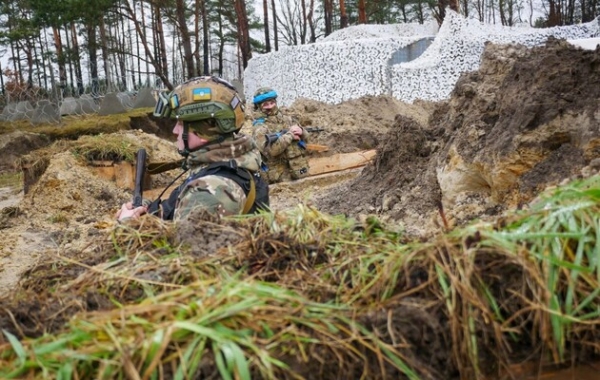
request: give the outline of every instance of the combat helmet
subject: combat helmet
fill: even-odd
[[[276,100],[277,98],[277,93],[274,89],[267,87],[262,87],[257,90],[256,91],[253,98],[253,102],[255,109],[259,108],[261,103],[271,99]]]
[[[185,126],[205,137],[216,135],[225,135],[240,131],[244,121],[244,105],[232,84],[220,78],[212,76],[203,76],[190,79],[179,85],[171,93],[160,93],[154,112],[155,117],[168,117],[183,121]]]

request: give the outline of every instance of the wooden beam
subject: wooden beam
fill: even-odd
[[[309,175],[311,176],[326,173],[349,169],[364,166],[376,156],[376,149],[349,153],[341,153],[325,157],[309,158]]]
[[[325,145],[313,144],[309,144],[311,143],[307,144],[306,145],[306,149],[311,151],[320,152],[324,152],[329,150],[329,147]]]

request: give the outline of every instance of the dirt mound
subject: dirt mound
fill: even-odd
[[[41,148],[50,144],[50,140],[42,135],[26,132],[16,131],[8,134],[0,135],[0,172],[13,171],[19,170],[19,166],[15,162],[19,157],[30,152],[30,151]]]
[[[377,213],[386,219],[401,220],[409,233],[421,235],[430,233],[447,224],[451,226],[478,217],[497,214],[507,208],[518,207],[530,201],[541,190],[572,176],[589,175],[597,172],[600,149],[599,110],[600,50],[592,51],[582,50],[563,41],[549,40],[546,45],[530,49],[524,46],[487,44],[480,70],[461,76],[449,101],[438,103],[428,124],[420,130],[417,122],[404,115],[400,116],[385,137],[374,163],[367,167],[359,178],[332,191],[317,202],[326,212],[354,215]],[[340,193],[344,194],[344,201],[340,200]]]
[[[591,206],[580,207],[584,186],[555,196],[572,200],[556,213],[577,212],[555,231],[541,223],[552,202],[532,207],[528,220],[520,224],[515,217],[497,219],[497,223],[439,236],[412,252],[409,237],[425,235],[528,203],[543,189],[569,177],[593,175],[600,167],[600,112],[598,108],[600,50],[584,51],[559,41],[550,41],[547,46],[530,49],[521,46],[487,45],[480,71],[463,75],[448,102],[405,104],[386,97],[368,97],[333,106],[301,99],[290,109],[303,125],[321,126],[329,130],[314,139],[338,152],[377,147],[378,154],[359,176],[312,202],[323,211],[361,217],[358,223],[320,213],[315,207],[299,206],[300,213],[276,213],[224,223],[203,218],[182,229],[148,216],[114,228],[113,212],[132,195],[112,182],[99,178],[69,151],[55,153],[42,176],[11,218],[12,227],[3,229],[0,262],[5,254],[23,265],[39,254],[41,264],[24,277],[19,290],[30,298],[0,299],[0,326],[18,336],[38,336],[46,331],[57,332],[75,312],[109,309],[158,294],[168,297],[159,310],[145,305],[113,311],[115,326],[127,318],[132,331],[118,330],[123,341],[140,342],[145,325],[155,315],[160,326],[170,314],[191,318],[184,313],[238,298],[246,303],[230,326],[253,337],[262,337],[268,325],[268,335],[288,337],[301,322],[302,340],[318,343],[306,351],[291,338],[291,346],[270,344],[277,360],[285,362],[297,374],[322,378],[401,378],[398,369],[383,361],[381,346],[366,350],[376,336],[399,353],[421,378],[479,378],[477,367],[494,373],[511,362],[544,356],[568,347],[565,357],[583,359],[591,355],[600,332],[590,317],[597,308],[592,296],[596,287],[578,268],[594,253],[585,251],[596,236],[593,222],[598,200],[596,187],[584,196]],[[118,136],[147,148],[154,162],[179,158],[169,142],[136,130]],[[317,304],[264,285],[271,281],[327,305],[327,309],[316,309]],[[400,222],[408,236],[399,234],[368,214]],[[564,310],[577,310],[560,330],[553,330]],[[217,374],[211,356],[202,362],[204,375]],[[369,331],[365,336],[357,327],[335,321],[356,320]],[[16,272],[4,271],[0,279],[0,290]],[[565,255],[551,260],[544,259],[548,248]],[[276,197],[289,198],[289,194],[274,186]],[[163,344],[180,352],[193,352],[186,347]],[[575,259],[565,247],[580,247]],[[255,329],[245,328],[240,319],[249,320]],[[104,313],[79,318],[104,319]],[[343,309],[331,308],[338,302],[350,306]],[[267,291],[270,298],[250,298]],[[226,318],[235,318],[237,312],[226,311]],[[197,287],[177,288],[195,281]],[[556,332],[566,333],[555,344]],[[545,287],[549,278],[555,284],[552,289]],[[85,350],[98,345],[94,339]],[[513,228],[497,231],[499,225]]]
[[[311,135],[311,142],[330,146],[330,153],[344,153],[375,148],[384,141],[386,134],[393,125],[397,113],[411,117],[422,125],[426,125],[431,110],[435,104],[430,102],[418,102],[414,104],[408,104],[388,96],[368,96],[358,99],[346,101],[336,105],[332,105],[308,99],[298,99],[285,111],[296,118],[302,126],[322,127],[327,131]]]
[[[78,141],[56,145],[56,152],[49,154],[47,165],[33,186],[2,223],[3,240],[0,244],[0,288],[13,285],[22,272],[38,260],[46,260],[58,253],[85,252],[90,245],[90,240],[107,228],[114,224],[114,214],[123,203],[131,199],[131,190],[118,186],[116,182],[103,178],[81,157],[77,157],[71,149],[89,143],[90,136],[83,136]],[[166,162],[180,159],[172,143],[156,136],[137,130],[116,132],[116,137],[126,145],[143,146],[148,152],[150,162]],[[155,188],[165,187],[180,171],[173,171],[152,176],[152,182]]]

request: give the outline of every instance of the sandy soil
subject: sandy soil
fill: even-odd
[[[271,203],[274,210],[292,207],[300,202],[311,204],[325,212],[363,218],[371,214],[404,230],[409,235],[422,238],[476,218],[493,217],[508,209],[525,205],[543,188],[555,185],[568,178],[594,175],[600,168],[600,113],[598,107],[600,96],[600,74],[596,67],[600,57],[600,51],[584,51],[565,43],[551,42],[547,46],[531,49],[522,47],[488,45],[480,71],[462,75],[449,101],[439,103],[421,102],[407,104],[386,96],[361,98],[334,105],[303,99],[296,101],[287,111],[296,117],[302,125],[323,127],[326,131],[313,136],[312,142],[329,146],[330,150],[323,155],[377,148],[379,154],[365,169],[271,186]],[[68,152],[56,153],[32,190],[24,195],[4,189],[0,193],[3,240],[0,244],[0,289],[11,288],[22,272],[40,258],[67,252],[81,252],[88,248],[90,239],[114,225],[113,216],[120,204],[132,197],[130,191],[102,178]],[[132,124],[136,129],[123,133],[123,138],[142,142],[150,152],[151,161],[166,161],[179,159],[166,132],[152,120],[137,117]],[[164,187],[178,172],[172,171],[153,178],[154,188]]]

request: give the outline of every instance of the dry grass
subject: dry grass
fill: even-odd
[[[0,173],[0,187],[20,187],[22,182],[22,174],[21,172],[13,173]]]
[[[64,116],[59,124],[45,124],[33,125],[28,120],[6,121],[0,122],[0,134],[10,133],[16,130],[42,134],[47,136],[52,140],[68,139],[72,140],[85,135],[93,135],[102,133],[107,134],[116,132],[120,130],[125,130],[130,129],[130,117],[145,116],[152,110],[146,109],[135,109],[125,113],[112,115],[102,116],[95,114],[76,116]]]
[[[57,257],[32,271],[20,290],[0,305],[7,312],[3,324],[6,340],[0,347],[0,375],[7,378],[61,376],[80,378],[366,378],[474,379],[490,373],[499,374],[512,363],[527,359],[546,360],[557,363],[598,355],[600,336],[600,265],[597,243],[600,232],[600,177],[583,182],[576,182],[543,195],[530,209],[489,224],[477,223],[440,236],[426,243],[410,242],[372,218],[364,224],[302,206],[290,212],[203,222],[197,227],[206,244],[216,239],[211,256],[201,258],[189,241],[182,241],[173,225],[149,217],[114,229],[109,238],[98,242],[93,253],[83,258]]]

